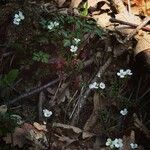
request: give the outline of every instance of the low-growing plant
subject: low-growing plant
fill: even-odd
[[[48,63],[49,57],[50,57],[49,54],[48,54],[44,52],[40,51],[38,52],[34,52],[33,55],[33,60],[44,63]]]
[[[8,74],[2,75],[0,75],[0,93],[1,97],[3,97],[4,99],[5,96],[8,97],[10,96],[10,93],[12,89],[11,88],[11,87],[18,76],[19,72],[19,70],[17,69],[14,69],[10,70]]]

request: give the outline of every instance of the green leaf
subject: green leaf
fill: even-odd
[[[88,2],[85,2],[83,5],[83,11],[81,11],[81,15],[83,16],[87,16],[88,14]]]
[[[3,87],[1,88],[6,87],[7,87],[7,86],[12,84],[15,80],[17,77],[19,72],[18,69],[12,69],[11,71],[2,78],[1,76],[0,79],[0,87]]]
[[[70,40],[66,39],[64,39],[63,43],[64,47],[70,46],[71,44]]]
[[[17,77],[19,73],[19,70],[17,69],[12,69],[6,76],[5,74],[4,80],[8,85],[13,83]]]

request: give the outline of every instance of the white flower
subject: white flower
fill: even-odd
[[[109,146],[112,150],[114,148],[113,141],[112,142],[111,138],[108,138],[106,142],[106,146]]]
[[[21,20],[24,20],[25,18],[22,12],[20,11],[19,10],[18,14],[15,14],[13,22],[14,24],[19,25]]]
[[[113,141],[113,145],[117,148],[119,148],[123,147],[123,140],[119,138],[120,139],[116,139]]]
[[[55,22],[57,21],[53,22],[53,25],[56,26],[54,27],[59,26],[59,22]]]
[[[138,145],[135,143],[131,143],[130,145],[132,149],[134,149],[138,148]]]
[[[125,107],[124,109],[120,111],[120,114],[124,115],[123,116],[127,115],[128,111]]]
[[[47,27],[50,31],[51,30],[55,27],[54,26],[53,22],[50,22]]]
[[[127,72],[122,69],[121,68],[119,72],[117,72],[117,74],[120,78],[124,78],[126,74],[126,73]]]
[[[132,75],[133,74],[131,70],[129,69],[128,69],[124,72],[126,72],[126,75]]]
[[[75,43],[78,44],[81,40],[76,38],[74,38]]]
[[[98,85],[97,82],[94,82],[88,86],[90,87],[88,88],[93,89],[98,89]]]
[[[15,25],[19,25],[21,23],[19,22],[18,21],[14,19],[13,22]]]
[[[50,111],[46,109],[43,110],[44,115],[46,118],[51,116],[52,115],[52,111]]]
[[[99,85],[99,86],[101,89],[105,89],[105,85],[102,81]]]
[[[71,45],[70,51],[72,52],[76,52],[78,48],[77,46]]]

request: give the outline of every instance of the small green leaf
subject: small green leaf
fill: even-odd
[[[81,12],[82,17],[83,16],[87,16],[88,14],[88,2],[85,2],[83,5],[83,10]]]
[[[71,44],[70,40],[66,39],[65,38],[63,42],[65,48],[66,47],[71,45]]]

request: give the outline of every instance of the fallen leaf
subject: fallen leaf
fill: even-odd
[[[142,36],[138,36],[137,34],[136,39],[138,42],[135,49],[134,48],[135,55],[136,55],[141,52],[147,49],[150,49],[150,34],[146,33],[148,32],[143,32],[143,35]]]
[[[96,20],[98,26],[105,28],[110,26],[111,24],[111,22],[109,21],[111,17],[106,13],[104,13],[100,15],[94,15],[93,18],[94,19]]]
[[[71,144],[73,142],[77,140],[73,139],[70,139],[70,138],[63,135],[61,136],[55,134],[55,136],[59,138],[58,140],[64,142],[68,143],[67,144],[67,146]]]
[[[83,132],[82,135],[83,140],[84,139],[93,137],[94,136],[96,135],[93,133],[87,132]]]
[[[70,6],[73,8],[77,8],[82,1],[83,0],[71,0],[71,2]]]
[[[65,124],[57,123],[53,123],[53,127],[58,127],[66,129],[71,129],[76,133],[78,134],[83,132],[82,131],[80,128],[69,125]]]
[[[36,122],[34,122],[33,125],[36,129],[40,131],[44,131],[47,132],[47,130],[46,125],[42,125]]]
[[[8,133],[6,137],[3,138],[3,139],[6,143],[7,144],[12,144],[12,136],[13,138],[13,145],[16,146],[20,147],[21,148],[25,145],[26,141],[26,131],[24,129],[17,127],[12,135],[9,133]]]
[[[86,1],[88,2],[88,8],[91,7],[96,7],[98,2],[101,2],[103,0],[90,0]]]

